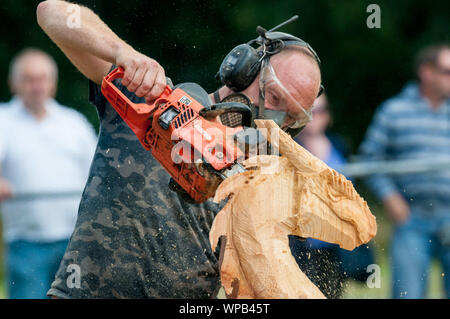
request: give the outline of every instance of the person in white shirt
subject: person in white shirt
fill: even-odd
[[[10,298],[45,298],[75,225],[80,198],[88,177],[89,169],[97,142],[97,137],[91,125],[82,115],[74,110],[59,104],[53,99],[57,84],[57,65],[51,57],[39,49],[25,49],[12,60],[10,67],[9,81],[13,97],[9,102],[0,105],[0,208],[2,215],[6,265]]]

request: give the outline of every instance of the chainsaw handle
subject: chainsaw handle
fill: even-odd
[[[115,105],[123,105],[126,112],[127,106],[131,106],[139,112],[140,111],[149,110],[149,105],[145,103],[134,103],[129,100],[112,82],[116,79],[123,78],[125,72],[123,68],[119,66],[112,71],[104,77],[102,84],[102,92],[105,94],[103,91],[108,91],[115,95],[118,103]],[[172,92],[172,88],[167,84],[163,92],[156,100],[166,99],[170,94]],[[156,103],[156,101],[151,105],[151,110]]]
[[[123,78],[124,74],[124,70],[122,67],[118,67],[103,78],[101,89],[102,93],[116,111],[136,135],[143,146],[148,150],[150,147],[146,142],[145,135],[152,124],[149,116],[155,111],[160,104],[166,102],[172,91],[172,89],[168,86],[166,86],[164,92],[157,98],[153,104],[149,105],[145,103],[134,103],[119,90],[112,82],[116,79]]]

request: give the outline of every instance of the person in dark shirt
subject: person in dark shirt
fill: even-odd
[[[210,201],[200,204],[190,204],[184,201],[179,193],[171,191],[168,186],[170,177],[161,165],[143,148],[135,135],[101,94],[100,85],[104,76],[118,65],[126,70],[123,79],[115,81],[115,85],[134,103],[151,102],[161,94],[166,84],[164,69],[154,60],[136,51],[117,36],[88,8],[80,7],[81,20],[83,24],[81,28],[69,28],[66,23],[69,2],[61,1],[44,1],[39,4],[37,11],[39,25],[60,48],[77,68],[90,80],[90,100],[97,108],[100,119],[99,141],[79,210],[77,223],[64,257],[48,295],[61,298],[214,298],[220,286],[218,252],[212,252],[208,237],[213,220],[220,207]],[[284,87],[281,93],[306,109],[310,108],[320,89],[320,69],[315,56],[307,49],[299,47],[295,49],[285,49],[269,59],[278,77],[272,72],[266,84],[265,108],[269,109],[281,104],[283,96],[275,96],[275,92],[270,90]],[[220,102],[235,91],[224,86],[213,94],[207,95],[205,103]],[[256,78],[249,86],[240,92],[253,101],[259,101],[259,82]],[[292,120],[289,114],[281,125],[291,126],[298,119]]]

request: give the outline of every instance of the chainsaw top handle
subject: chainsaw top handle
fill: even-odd
[[[163,92],[152,104],[140,103],[134,103],[119,90],[112,82],[116,79],[123,78],[124,74],[124,69],[120,65],[103,78],[101,88],[102,92],[105,97],[137,136],[139,140],[143,143],[146,132],[151,125],[150,116],[157,108],[161,103],[165,103],[172,91],[172,88],[167,84]],[[147,148],[149,146],[142,144]]]
[[[122,79],[124,75],[124,69],[119,66],[113,70],[107,75],[104,78],[102,84],[102,92],[105,88],[105,90],[110,91],[110,90],[115,91],[119,98],[130,104],[138,105],[148,110],[148,104],[144,103],[136,103],[138,104],[133,103],[115,86],[112,82],[116,79]],[[156,104],[155,102],[160,99],[164,99],[168,97],[172,91],[172,88],[168,85],[166,85],[164,90],[162,94],[156,99],[152,106]]]

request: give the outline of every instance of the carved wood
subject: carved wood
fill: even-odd
[[[226,179],[219,187],[213,200],[217,202],[228,199],[226,205],[216,216],[210,234],[211,245],[214,251],[220,236],[225,236],[225,247],[221,265],[221,281],[229,298],[324,298],[324,296],[299,268],[289,249],[288,235],[294,235],[305,238],[310,237],[337,244],[350,251],[374,237],[377,229],[375,218],[371,213],[366,203],[355,190],[352,183],[296,143],[271,120],[256,120],[258,127],[262,129],[270,143],[278,148],[282,156],[262,155],[251,158],[244,162],[247,171]]]

